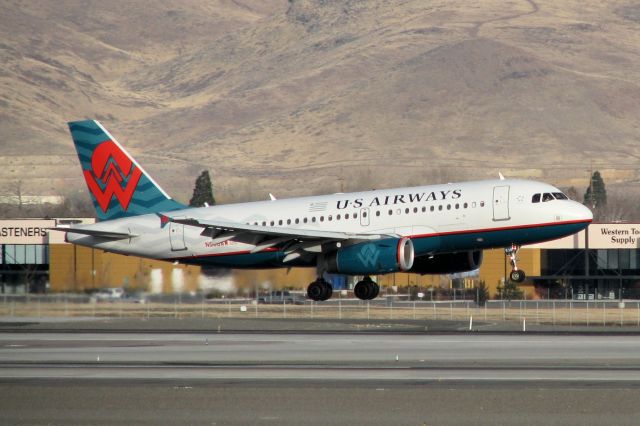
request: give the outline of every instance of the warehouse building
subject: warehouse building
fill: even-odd
[[[93,222],[93,219],[18,219],[14,220],[0,220],[0,291],[10,293],[23,293],[27,287],[32,292],[87,292],[106,287],[120,287],[154,293],[190,292],[207,291],[219,284],[221,279],[204,274],[200,267],[180,265],[171,263],[115,254],[65,243],[63,232],[49,232],[48,228]],[[640,224],[591,224],[586,230],[569,237],[541,244],[523,247],[518,254],[520,268],[527,272],[527,280],[519,285],[526,298],[555,298],[592,299],[640,298]],[[481,280],[486,284],[491,298],[500,298],[510,266],[503,250],[485,250],[483,265],[477,273],[457,276],[421,276],[413,274],[392,274],[376,277],[389,294],[409,288],[433,296],[433,289],[450,289],[453,294],[468,294]],[[231,277],[224,278],[236,289],[261,289],[286,288],[304,289],[315,277],[315,268],[302,268],[289,271],[285,269],[267,270],[234,271]],[[343,279],[338,281],[348,288],[351,282]]]
[[[585,230],[571,236],[549,242],[524,247],[520,250],[518,266],[527,272],[527,281],[521,286],[529,298],[571,298],[579,300],[615,299],[624,298],[640,298],[640,224],[628,223],[593,223]],[[490,288],[491,294],[499,297],[500,289],[510,268],[503,250],[487,250],[479,276]]]

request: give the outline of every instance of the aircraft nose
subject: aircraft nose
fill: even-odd
[[[591,222],[593,219],[593,213],[589,208],[578,202],[573,202],[571,211],[571,215],[574,220],[580,221]]]

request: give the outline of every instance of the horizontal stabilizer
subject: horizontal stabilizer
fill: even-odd
[[[124,239],[131,238],[139,236],[138,235],[127,233],[114,232],[98,230],[90,229],[71,228],[61,227],[57,227],[55,228],[47,228],[50,230],[60,231],[62,232],[79,234],[91,236],[100,238],[113,239]]]

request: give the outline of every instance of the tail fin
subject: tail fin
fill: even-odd
[[[98,121],[92,120],[69,122],[69,127],[79,158],[87,185],[92,197],[98,220],[107,220],[130,216],[168,211],[184,208],[186,207],[170,198],[110,134]]]

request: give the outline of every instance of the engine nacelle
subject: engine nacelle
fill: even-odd
[[[410,270],[414,261],[414,248],[411,239],[405,238],[394,238],[360,243],[345,247],[329,254],[325,257],[327,264],[327,271],[333,273],[339,273],[351,275],[367,275],[380,274]]]
[[[475,251],[442,254],[431,256],[422,256],[415,258],[413,265],[410,272],[422,274],[446,274],[471,271],[477,269],[481,266],[483,258],[483,253],[480,249]]]

